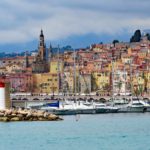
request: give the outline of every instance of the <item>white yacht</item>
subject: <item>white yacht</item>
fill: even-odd
[[[120,112],[133,113],[140,112],[144,112],[145,111],[145,107],[141,102],[137,100],[134,100],[128,104],[120,106],[119,111]]]
[[[96,112],[95,108],[93,107],[92,103],[88,102],[79,101],[75,103],[75,106],[77,114],[95,114]]]
[[[57,115],[69,115],[84,114],[95,114],[96,112],[92,105],[89,103],[90,104],[82,102],[81,102],[65,101],[64,102],[60,102],[59,107],[51,107],[50,105],[46,107],[45,106],[40,108],[51,112]]]
[[[145,109],[144,111],[146,112],[150,112],[150,104],[147,102],[143,100],[140,100],[140,104],[141,103],[144,105]]]
[[[117,113],[119,109],[116,107],[102,103],[95,103],[93,104],[95,109],[96,109],[96,113]]]

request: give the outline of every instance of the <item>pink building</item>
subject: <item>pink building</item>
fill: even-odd
[[[33,85],[33,81],[32,74],[30,73],[17,73],[15,74],[10,74],[6,77],[7,81],[8,79],[10,83],[10,87],[12,92],[31,92]]]

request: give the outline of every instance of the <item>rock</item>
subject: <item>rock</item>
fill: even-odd
[[[0,110],[0,113],[5,113],[5,110]]]
[[[23,109],[25,110],[20,109],[16,110],[18,109],[13,109],[9,110],[4,110],[6,111],[0,110],[0,121],[6,121],[4,122],[9,121],[47,121],[62,120],[62,119],[57,116],[53,114],[48,113],[48,112],[36,110],[31,110]]]
[[[11,115],[12,117],[16,117],[18,115],[13,113]]]
[[[0,121],[7,122],[9,121],[8,117],[0,117]]]
[[[42,112],[37,112],[36,115],[38,117],[43,117],[44,115],[44,113]]]
[[[24,119],[24,118],[23,114],[17,114],[16,118],[17,116],[19,119],[19,120],[23,121]]]
[[[35,117],[31,120],[34,121],[38,121],[38,119],[39,118]]]
[[[46,112],[45,111],[43,115],[46,119],[47,118],[49,114]]]
[[[31,117],[32,115],[32,113],[31,112],[27,112],[29,113],[25,116],[27,117]]]
[[[29,113],[27,111],[21,110],[22,111],[18,111],[18,113],[23,115],[27,115]]]
[[[4,113],[0,112],[0,117],[3,117],[4,115]]]
[[[14,117],[9,120],[11,121],[20,121],[20,118],[18,117]]]
[[[49,119],[47,120],[55,120],[59,119],[59,117],[53,114],[49,114],[47,118]]]
[[[17,114],[19,112],[16,110],[12,110],[12,114]]]
[[[48,121],[48,119],[41,117],[40,118],[39,116],[38,121]]]
[[[31,117],[31,118],[28,119],[28,121],[33,121],[35,119]]]
[[[33,117],[37,117],[37,113],[35,112],[31,114]]]
[[[17,117],[23,117],[23,114],[17,114]]]
[[[7,110],[6,109],[5,114],[10,115],[12,114],[12,110]]]

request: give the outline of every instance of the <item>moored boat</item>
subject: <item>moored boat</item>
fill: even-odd
[[[119,111],[120,112],[127,113],[131,113],[144,112],[145,110],[145,106],[139,101],[134,101],[126,105],[122,106],[120,106]]]

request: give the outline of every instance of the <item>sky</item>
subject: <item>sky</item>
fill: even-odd
[[[150,10],[149,8],[150,4],[150,0],[1,0],[0,3],[0,52],[12,52],[37,49],[40,31],[42,29],[43,29],[47,46],[48,48],[50,43],[55,46],[59,44],[60,46],[71,45],[75,48],[80,48],[86,47],[93,43],[107,42],[111,42],[115,39],[118,39],[120,41],[128,41],[136,29],[142,29],[140,30],[150,29]]]

